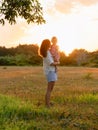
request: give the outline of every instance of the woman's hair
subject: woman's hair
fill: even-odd
[[[51,44],[50,40],[48,39],[46,39],[42,41],[39,51],[40,56],[45,57],[47,56],[47,50],[50,48]]]

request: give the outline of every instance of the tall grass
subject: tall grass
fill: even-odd
[[[58,80],[55,85],[51,98],[53,105],[50,109],[47,109],[44,104],[44,98],[46,90],[47,84],[47,83],[43,74],[42,67],[8,67],[5,69],[2,68],[4,67],[0,67],[0,130],[55,130],[97,130],[98,128],[98,69],[94,68],[89,68],[59,67],[58,70]]]

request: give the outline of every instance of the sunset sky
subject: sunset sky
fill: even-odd
[[[13,25],[9,25],[7,22],[4,26],[0,25],[0,46],[4,46],[9,47],[16,46],[19,44],[33,44],[38,43],[40,46],[41,41],[46,38],[52,39],[50,38],[53,36],[57,36],[58,40],[58,44],[61,50],[68,54],[72,52],[72,50],[77,49],[81,49],[79,48],[85,49],[88,51],[93,51],[98,50],[98,0],[40,0],[40,2],[43,8],[44,13],[44,17],[46,21],[46,24],[39,25],[33,24],[29,24],[29,25],[23,20],[19,19],[17,20],[17,24]]]

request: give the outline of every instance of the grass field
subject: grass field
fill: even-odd
[[[0,69],[0,130],[98,130],[98,68],[94,68],[72,67],[58,67],[58,80],[55,85],[51,98],[51,102],[53,103],[53,106],[49,109],[45,107],[44,102],[44,98],[46,90],[47,84],[46,80],[44,76],[42,67],[5,67],[1,66]]]

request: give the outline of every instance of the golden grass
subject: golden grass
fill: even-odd
[[[43,73],[43,68],[41,67],[6,67],[6,69],[3,68],[5,67],[0,67],[0,93],[9,95],[18,96],[22,98],[22,99],[31,100],[32,97],[34,101],[35,100],[43,100],[44,95],[46,90],[47,84],[45,77]],[[55,85],[54,90],[52,95],[54,98],[57,97],[61,96],[62,97],[68,98],[68,96],[71,97],[87,94],[97,94],[98,92],[98,69],[96,68],[91,68],[73,67],[58,67],[58,80]]]

